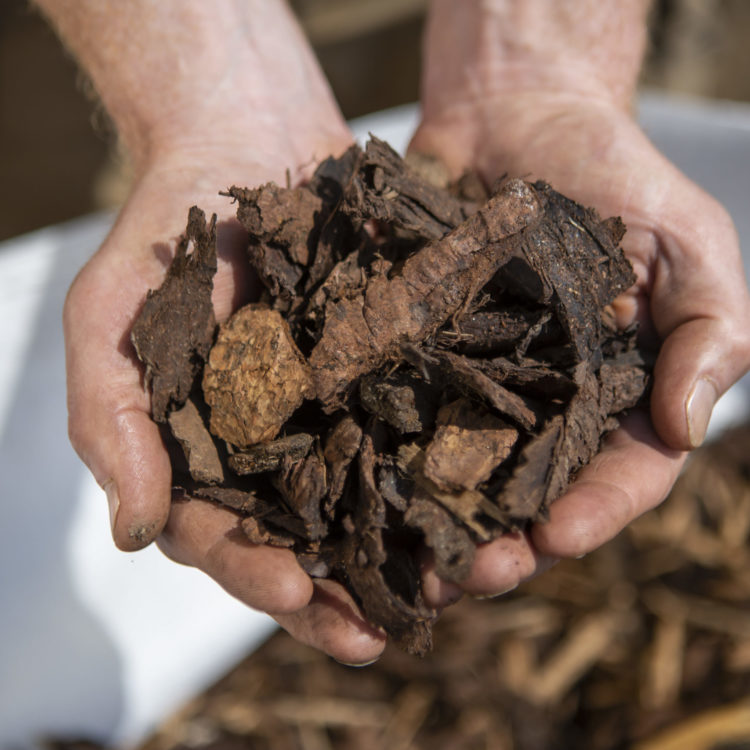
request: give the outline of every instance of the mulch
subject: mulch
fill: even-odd
[[[166,722],[139,750],[240,750],[350,750],[444,749],[531,750],[586,748],[590,750],[740,750],[750,746],[750,424],[726,433],[718,442],[696,452],[668,500],[658,509],[642,517],[613,541],[583,559],[566,561],[509,595],[491,600],[465,600],[446,611],[435,627],[435,650],[421,659],[390,646],[376,664],[358,669],[344,666],[278,632],[215,685]]]

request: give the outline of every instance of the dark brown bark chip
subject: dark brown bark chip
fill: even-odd
[[[530,235],[522,247],[523,258],[547,287],[554,291],[553,306],[581,359],[586,359],[601,347],[601,310],[635,283],[636,278],[631,266],[617,245],[622,235],[621,224],[603,224],[595,210],[584,208],[556,192],[543,183],[536,183],[535,187],[543,201],[545,213],[549,221],[539,225],[538,231]]]
[[[238,475],[246,475],[278,470],[282,468],[285,458],[295,462],[303,459],[308,453],[314,441],[313,435],[299,433],[268,442],[255,445],[244,452],[234,454],[229,457],[228,462],[231,469]]]
[[[416,562],[397,543],[387,547],[386,504],[375,485],[374,477],[375,459],[371,439],[365,435],[359,457],[360,498],[353,519],[353,531],[346,536],[344,543],[343,567],[346,576],[366,615],[374,624],[384,628],[394,640],[411,653],[424,654],[431,649],[431,623],[437,614],[423,603],[418,579]],[[386,577],[389,571],[401,578],[397,589],[390,585]],[[392,569],[400,563],[403,570]]]
[[[362,250],[372,245],[369,235],[362,225],[362,216],[357,219],[341,210],[345,194],[358,172],[363,156],[361,149],[355,145],[349,148],[338,160],[330,157],[322,162],[307,187],[322,199],[324,207],[316,222],[320,228],[313,260],[309,267],[308,275],[305,284],[305,293],[309,295],[322,281],[327,278],[336,264],[357,249]]]
[[[324,450],[324,457],[329,470],[328,489],[328,499],[324,506],[327,517],[332,518],[335,505],[343,493],[351,464],[359,451],[362,435],[362,429],[350,415],[346,415],[333,427],[326,440]]]
[[[563,417],[559,416],[550,420],[541,433],[530,441],[521,452],[516,469],[495,500],[498,507],[503,515],[505,522],[512,531],[521,528],[530,520],[536,520],[547,494],[547,489],[550,483],[553,464],[562,442],[564,422]]]
[[[459,583],[468,577],[475,557],[476,546],[468,531],[455,523],[454,516],[424,493],[420,492],[412,501],[404,516],[405,523],[419,529],[424,535],[426,545],[433,551],[435,562],[435,571],[441,579]]]
[[[530,358],[523,358],[520,364],[502,357],[480,361],[477,365],[485,374],[493,380],[516,392],[532,399],[549,401],[555,399],[567,402],[577,391],[577,386],[568,373],[543,362]]]
[[[314,450],[302,459],[293,463],[291,458],[286,458],[287,464],[276,483],[288,508],[304,522],[305,537],[312,541],[323,539],[327,532],[327,525],[322,517],[321,503],[327,492],[325,465],[322,456]]]
[[[534,407],[528,400],[518,394],[511,391],[487,375],[468,358],[448,352],[436,352],[435,355],[441,366],[460,389],[471,395],[478,396],[497,410],[499,414],[508,418],[526,430],[532,431],[538,422],[538,416]]]
[[[599,378],[601,390],[600,398],[602,411],[612,415],[633,407],[637,404],[643,395],[648,384],[648,378],[647,369],[643,358],[638,351],[632,351],[604,361],[599,369]]]
[[[196,497],[203,499],[212,500],[224,506],[245,514],[249,514],[253,513],[258,503],[258,498],[254,493],[230,487],[199,487],[192,490],[190,494]]]
[[[170,409],[181,406],[188,396],[212,345],[216,324],[211,298],[213,279],[217,269],[216,248],[216,215],[207,225],[204,212],[194,205],[189,212],[187,228],[161,287],[148,293],[143,307],[132,328],[131,339],[139,359],[145,365],[145,381],[151,392],[151,413],[156,422],[165,422]]]
[[[363,407],[371,413],[389,424],[401,434],[419,432],[429,428],[435,417],[435,406],[432,393],[421,377],[409,372],[400,372],[393,376],[385,378],[377,374],[368,375],[360,380],[360,400]]]
[[[360,168],[346,194],[346,210],[359,216],[366,216],[410,232],[418,237],[430,240],[437,240],[460,223],[468,216],[461,201],[423,176],[415,169],[404,163],[400,156],[384,141],[371,137],[366,147]]]
[[[345,586],[370,622],[412,653],[428,651],[436,613],[423,602],[420,579],[421,548],[431,549],[438,576],[458,583],[470,575],[477,545],[545,520],[550,505],[598,452],[603,437],[617,426],[617,415],[644,402],[652,359],[637,348],[636,330],[616,331],[610,304],[636,280],[619,246],[625,226],[563,197],[545,184],[505,178],[488,198],[476,174],[452,185],[434,160],[413,157],[410,167],[384,143],[373,138],[364,151],[353,145],[342,157],[324,160],[305,187],[231,188],[226,194],[238,203],[238,218],[248,232],[248,260],[265,285],[261,301],[238,310],[216,333],[210,297],[216,264],[214,223],[192,208],[186,233],[161,289],[149,294],[132,336],[151,388],[154,420],[167,423],[187,460],[174,450],[174,471],[185,496],[210,500],[236,512],[240,529],[251,543],[290,548],[310,576],[332,578]]]
[[[312,249],[317,241],[316,215],[322,210],[322,200],[309,190],[282,188],[271,182],[257,189],[231,187],[226,194],[238,202],[237,218],[249,234],[248,254],[252,265],[271,294],[288,302],[297,296],[297,285],[301,280],[310,261]]]
[[[526,348],[533,343],[540,345],[551,344],[560,337],[559,324],[549,318],[549,314],[520,309],[503,311],[476,311],[457,318],[453,327],[440,331],[437,338],[437,344],[443,348],[454,348],[460,353],[468,355],[489,355],[512,351],[532,333],[531,338]]]
[[[389,455],[380,456],[380,464],[376,473],[377,487],[384,499],[398,511],[404,514],[407,510],[414,490],[414,481],[400,470],[398,466],[398,460]]]

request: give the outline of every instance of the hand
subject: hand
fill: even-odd
[[[456,175],[466,168],[476,168],[488,183],[504,174],[548,181],[552,187],[607,216],[620,214],[629,228],[622,245],[637,274],[637,285],[615,303],[619,323],[625,325],[638,319],[644,338],[661,346],[655,369],[650,414],[634,413],[604,443],[601,451],[579,475],[566,494],[552,505],[549,523],[534,525],[525,535],[508,535],[480,548],[472,574],[460,589],[440,581],[429,568],[425,575],[425,588],[432,603],[453,601],[463,590],[475,595],[499,594],[548,566],[553,558],[582,556],[609,540],[635,518],[656,505],[667,496],[688,451],[702,443],[715,400],[750,368],[749,299],[735,231],[727,212],[658,153],[623,107],[606,97],[548,89],[539,92],[518,90],[474,100],[469,96],[451,106],[444,106],[451,92],[443,93],[442,106],[425,107],[425,117],[410,147],[442,158]]]
[[[70,290],[64,311],[71,440],[109,497],[114,540],[121,549],[136,550],[155,540],[172,559],[202,569],[242,602],[270,613],[294,636],[346,662],[367,662],[381,653],[384,638],[367,625],[342,587],[329,583],[312,583],[288,550],[253,546],[236,530],[237,518],[231,512],[201,501],[170,504],[171,467],[156,425],[150,419],[150,404],[128,336],[148,290],[159,287],[193,203],[218,216],[217,239],[219,259],[213,298],[217,319],[224,320],[251,295],[255,282],[248,274],[244,250],[246,235],[233,218],[234,207],[217,193],[233,184],[253,186],[271,180],[284,184],[288,167],[295,182],[311,172],[316,161],[344,150],[352,140],[313,54],[284,0],[216,0],[209,4],[196,0],[138,0],[106,6],[96,0],[37,0],[87,73],[134,161],[138,180],[105,244],[82,271]]]
[[[75,280],[67,299],[64,316],[69,394],[70,434],[74,446],[107,493],[110,502],[113,538],[122,550],[140,549],[156,539],[164,552],[174,560],[203,570],[243,603],[271,614],[294,636],[346,662],[362,663],[376,657],[383,648],[384,637],[368,625],[342,587],[330,582],[312,583],[289,550],[251,545],[237,529],[236,514],[203,501],[170,504],[171,466],[156,425],[150,420],[150,403],[128,335],[148,290],[160,286],[177,239],[184,230],[188,209],[193,203],[218,214],[218,266],[213,297],[217,319],[224,320],[258,288],[248,272],[245,232],[232,217],[235,208],[217,192],[233,184],[254,185],[273,179],[282,184],[291,154],[304,154],[304,162],[343,151],[351,139],[343,124],[324,137],[309,138],[304,144],[288,144],[279,136],[257,148],[258,159],[253,158],[253,144],[234,142],[229,132],[221,146],[161,153],[142,173],[107,240]]]

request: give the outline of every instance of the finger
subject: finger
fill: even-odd
[[[582,471],[566,493],[551,505],[549,522],[534,525],[531,530],[531,541],[540,554],[556,557],[579,557],[590,552],[616,536],[631,521],[657,505],[666,497],[680,470],[686,454],[667,448],[656,435],[646,414],[638,411],[623,419],[621,427],[607,438],[601,450]]]
[[[699,217],[690,224],[683,214],[665,219],[665,229],[660,239],[661,250],[654,274],[651,311],[655,326],[663,341],[655,368],[651,407],[653,421],[659,435],[670,446],[684,450],[697,447],[704,439],[713,407],[717,399],[750,368],[750,332],[746,323],[750,317],[750,303],[735,232],[729,217],[720,206],[701,194],[693,215]]]
[[[725,319],[702,318],[689,321],[676,328],[663,342],[654,370],[654,382],[651,400],[651,413],[660,435],[669,445],[684,449],[692,449],[701,445],[705,437],[713,409],[719,397],[738,379],[745,373],[750,362],[750,347],[746,332]]]
[[[98,286],[94,269],[83,272],[72,287],[64,311],[68,392],[69,430],[71,443],[108,495],[114,542],[121,549],[130,551],[142,548],[155,539],[165,524],[169,512],[171,468],[157,426],[150,420],[148,398],[143,389],[129,342],[122,332],[129,330],[129,324],[121,318],[122,313],[112,309],[111,300],[117,294],[110,284]]]
[[[470,576],[461,585],[465,592],[476,597],[495,597],[512,591],[521,583],[551,568],[558,561],[555,557],[542,555],[534,548],[528,535],[524,533],[508,533],[493,541],[479,546]]]
[[[440,610],[457,602],[462,598],[464,592],[459,584],[440,578],[437,573],[434,553],[430,548],[425,546],[420,550],[419,563],[423,597],[427,606]]]
[[[478,546],[469,576],[458,584],[440,580],[433,566],[428,563],[423,566],[423,594],[428,605],[440,609],[457,602],[463,592],[478,598],[496,597],[511,591],[524,581],[552,567],[556,559],[541,555],[534,549],[527,535],[522,533],[508,533],[492,541]]]
[[[142,373],[128,335],[148,288],[158,288],[173,248],[144,242],[141,237],[176,237],[184,224],[185,210],[154,212],[165,191],[162,185],[145,186],[130,200],[107,241],[77,277],[66,300],[64,315],[68,385],[69,429],[72,444],[108,495],[114,542],[123,550],[136,550],[149,544],[161,533],[170,511],[171,467],[157,426],[150,420],[150,400],[142,382]],[[222,222],[218,228],[219,264],[213,298],[218,313],[226,318],[231,304],[238,300],[239,288],[249,289],[247,274],[234,270],[248,265],[238,261],[238,248],[244,248],[244,232],[236,222]]]
[[[296,613],[276,616],[277,622],[297,640],[320,650],[342,663],[353,666],[364,666],[379,658],[385,646],[386,638],[383,632],[369,624],[343,586],[332,580],[318,578],[314,585],[314,593],[308,606]]]
[[[154,541],[166,523],[169,512],[171,467],[158,430],[148,415],[139,411],[126,409],[115,412],[110,422],[110,430],[96,429],[96,447],[86,462],[94,473],[107,477],[102,484],[107,496],[113,540],[119,549],[130,552],[141,549]],[[94,441],[79,433],[80,437],[74,440],[79,444],[91,445]],[[103,451],[106,445],[112,446],[108,452]]]
[[[252,544],[239,527],[238,515],[229,510],[198,499],[173,502],[168,522],[158,541],[160,548],[174,561],[200,569],[220,584],[227,592],[250,607],[272,614],[294,612],[306,606],[313,593],[310,579],[297,563],[294,555],[290,550]]]
[[[117,547],[124,551],[135,551],[148,545],[158,536],[165,524],[169,513],[171,468],[158,430],[148,415],[133,409],[104,408],[95,415],[96,403],[83,408],[78,407],[79,399],[72,393],[70,399],[69,433],[72,444],[105,492],[109,507],[112,536]]]

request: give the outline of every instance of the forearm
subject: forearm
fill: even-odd
[[[517,92],[529,89],[552,92],[564,90],[589,96],[611,97],[621,105],[628,106],[634,90],[646,42],[646,20],[649,0],[491,0],[432,0],[425,41],[423,76],[423,98],[427,107],[443,107],[462,90],[470,97]]]
[[[123,2],[96,0],[36,0],[91,79],[98,94],[115,123],[122,140],[138,163],[145,163],[162,149],[183,143],[189,147],[212,131],[220,138],[245,137],[245,148],[283,121],[296,128],[342,129],[344,124],[311,50],[283,0],[130,0]],[[310,158],[311,154],[298,154],[299,158]]]

